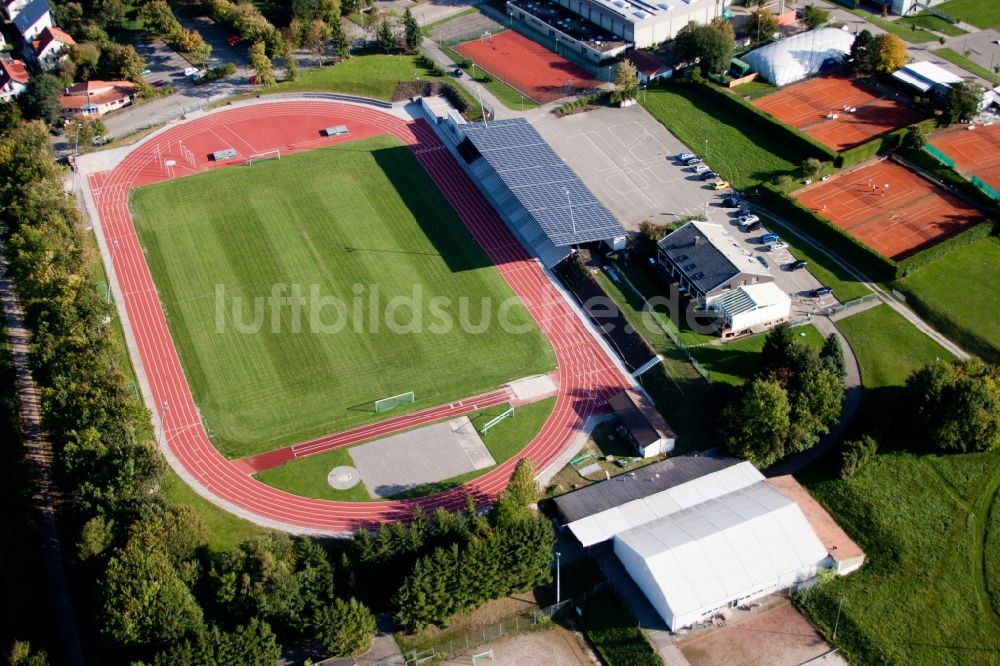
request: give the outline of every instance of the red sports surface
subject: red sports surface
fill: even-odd
[[[541,104],[557,100],[577,90],[597,88],[601,82],[593,78],[587,71],[531,40],[512,30],[508,30],[485,39],[472,40],[455,46],[454,50],[494,76]]]
[[[865,143],[873,138],[921,120],[922,116],[916,111],[888,98],[880,98],[852,79],[841,77],[819,77],[794,84],[752,102],[756,107],[793,126],[827,146],[840,151]],[[852,113],[844,111],[845,107],[857,109]],[[828,118],[828,114],[837,114],[837,119]]]
[[[966,126],[934,134],[930,139],[930,144],[946,155],[954,160],[956,169],[961,173],[976,176],[1000,192],[1000,124],[970,129]]]
[[[894,260],[898,260],[931,246],[985,219],[979,210],[895,162],[883,160],[805,188],[797,195],[798,200],[882,255]]]
[[[195,489],[229,508],[249,515],[259,522],[294,531],[342,533],[361,527],[372,528],[388,520],[407,520],[415,506],[459,510],[468,494],[483,504],[504,490],[517,458],[458,488],[415,500],[354,503],[302,498],[263,484],[250,477],[251,467],[225,458],[213,447],[202,425],[131,220],[128,204],[129,191],[137,186],[240,162],[251,154],[278,148],[287,153],[380,134],[391,134],[409,146],[551,342],[557,358],[556,380],[559,388],[554,411],[521,456],[530,458],[538,471],[550,465],[576,437],[584,421],[614,392],[626,386],[626,381],[574,311],[512,234],[426,123],[406,121],[368,107],[321,100],[259,103],[216,111],[198,119],[176,125],[140,144],[111,171],[89,177],[105,246],[113,248],[112,263],[130,335],[134,339],[154,409],[162,424],[162,448],[173,465]],[[241,158],[221,165],[210,161],[209,153],[228,147],[236,148]],[[320,129],[339,124],[348,125],[350,136],[337,138],[320,137]],[[328,448],[313,442],[303,445],[309,453],[351,442],[329,437]],[[426,410],[426,422],[441,418],[436,410]]]

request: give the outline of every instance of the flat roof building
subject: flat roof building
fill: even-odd
[[[962,77],[955,74],[934,63],[923,61],[916,61],[908,64],[901,69],[893,73],[894,78],[921,93],[930,93],[938,97],[944,96],[950,89],[952,84],[962,81]]]
[[[719,318],[719,331],[723,338],[750,332],[758,332],[789,320],[791,312],[791,299],[782,289],[772,282],[737,287],[735,290],[727,291],[712,300],[710,308],[716,312]]]

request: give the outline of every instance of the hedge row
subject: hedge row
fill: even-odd
[[[933,246],[908,257],[897,262],[897,277],[904,277],[913,270],[931,263],[956,250],[992,234],[995,229],[995,223],[991,220],[987,220],[981,223]]]
[[[927,131],[933,128],[935,121],[931,119],[921,121],[909,126],[901,128],[844,151],[834,160],[834,165],[838,168],[846,168],[860,163],[877,155],[885,154],[898,148],[901,143],[903,135],[907,132],[910,127],[922,127]]]
[[[778,119],[748,102],[741,97],[709,83],[704,83],[703,88],[707,90],[724,104],[741,107],[745,113],[753,116],[758,124],[763,124],[775,129],[779,128],[790,135],[789,140],[802,146],[803,152],[808,156],[816,157],[822,160],[835,160],[839,154],[831,148],[815,140],[794,127]]]
[[[795,225],[830,250],[834,252],[865,273],[868,278],[877,281],[887,281],[896,278],[897,268],[895,263],[857,240],[824,218],[779,190],[770,184],[763,184],[759,192],[759,202],[761,206]]]

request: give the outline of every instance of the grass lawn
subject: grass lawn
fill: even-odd
[[[760,366],[760,353],[764,345],[766,334],[762,333],[723,344],[705,345],[691,349],[692,354],[709,372],[711,382],[720,382],[740,387]],[[813,325],[804,325],[794,329],[797,339],[810,346],[820,349],[825,341],[822,335]]]
[[[953,336],[958,343],[996,362],[1000,360],[1000,328],[997,324],[997,313],[1000,309],[1000,238],[987,237],[952,252],[947,257],[915,270],[899,282],[911,301],[914,296],[918,301],[912,304],[946,335]]]
[[[995,85],[1000,84],[1000,75],[990,71],[976,63],[970,59],[949,48],[942,48],[934,51],[935,54],[978,76],[991,82]]]
[[[949,0],[935,7],[935,8],[953,17],[976,26],[982,29],[994,28],[1000,30],[1000,4],[992,0]]]
[[[896,24],[914,25],[926,30],[930,30],[948,36],[959,36],[967,33],[966,31],[947,21],[926,11],[922,11],[916,14],[904,17],[896,20]]]
[[[920,44],[939,40],[939,36],[925,30],[914,30],[912,26],[889,20],[883,19],[869,11],[858,9],[847,9],[858,16],[875,25],[887,32],[894,34],[907,41],[916,44]]]
[[[996,518],[1000,465],[1000,453],[939,456],[884,452],[851,480],[825,478],[805,481],[810,491],[868,554],[862,570],[827,584],[798,604],[828,638],[832,632],[841,598],[844,602],[835,644],[853,664],[887,663],[921,665],[995,663],[1000,650],[1000,591],[997,587],[1000,571],[1000,522]]]
[[[677,84],[649,90],[640,103],[674,135],[695,152],[699,153],[711,167],[738,189],[764,181],[768,181],[778,174],[789,172],[800,165],[805,156],[788,147],[782,136],[762,131],[746,122],[744,117],[738,116],[729,108],[720,107],[715,97],[700,91],[696,85]],[[703,154],[706,139],[710,141],[708,150]]]
[[[664,357],[662,363],[641,376],[639,381],[649,392],[657,408],[664,416],[678,435],[677,451],[710,448],[716,435],[714,418],[720,402],[713,393],[713,388],[695,369],[685,355],[662,329],[654,325],[643,309],[645,298],[639,298],[635,293],[622,291],[626,288],[610,280],[603,271],[594,277],[619,308],[631,324],[655,352]],[[628,274],[632,278],[641,272],[630,270]],[[644,288],[637,278],[636,285],[640,290]]]
[[[805,259],[808,263],[808,270],[824,285],[831,287],[836,298],[843,303],[872,293],[870,289],[860,282],[844,268],[818,249],[797,235],[792,227],[761,214],[761,219],[769,230],[779,234],[788,245],[791,253],[798,259]]]
[[[732,89],[732,91],[744,97],[748,97],[754,99],[776,92],[778,88],[772,84],[762,80],[755,80],[750,82],[739,85]]]
[[[342,465],[354,466],[347,446],[319,454],[290,461],[280,467],[258,473],[255,478],[270,486],[305,497],[345,501],[373,501],[363,484],[341,491],[331,488],[327,482],[327,476],[332,468]],[[484,443],[498,465],[519,453],[539,431],[554,407],[555,399],[551,398],[518,407],[513,418],[506,419],[495,426],[483,437]],[[421,496],[453,487],[485,473],[494,468],[490,467],[436,483],[423,486],[392,496],[397,498]],[[471,421],[477,426],[507,410],[511,405],[504,404],[468,414]]]
[[[555,365],[551,348],[497,271],[411,153],[394,138],[385,136],[298,154],[244,168],[224,169],[141,188],[131,195],[135,221],[186,375],[214,442],[225,455],[242,457],[377,419],[371,401],[406,391],[416,391],[415,410],[491,390],[508,380],[549,371]],[[271,296],[277,285],[285,296],[300,288],[303,307],[277,306]],[[499,326],[502,313],[511,326]]]
[[[610,589],[604,589],[583,603],[583,614],[579,624],[588,641],[600,657],[602,662],[608,666],[662,666],[662,660],[652,647],[636,624],[628,614],[621,599]]]
[[[617,431],[617,419],[611,418],[596,424],[583,449],[579,451],[578,456],[589,452],[593,456],[580,462],[575,466],[568,464],[555,474],[545,490],[549,498],[605,479],[605,472],[613,477],[636,469],[642,466],[656,462],[657,457],[645,460],[636,458],[636,451]],[[601,470],[586,477],[581,475],[579,470],[593,464],[597,464]],[[612,456],[613,461],[601,460],[604,456]]]

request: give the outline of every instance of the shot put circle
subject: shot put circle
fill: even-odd
[[[338,466],[330,471],[327,478],[328,484],[333,488],[339,490],[344,490],[349,489],[357,485],[362,480],[357,469],[351,466]]]

